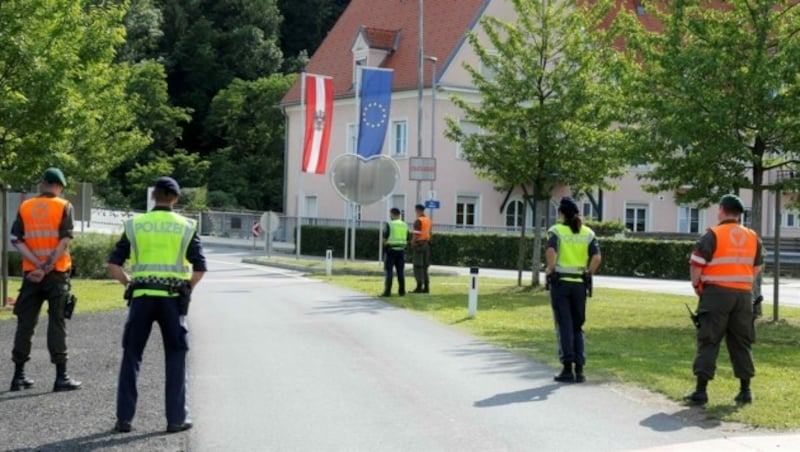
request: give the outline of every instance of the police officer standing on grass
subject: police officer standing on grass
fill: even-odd
[[[755,336],[752,286],[755,278],[762,271],[763,257],[762,241],[754,231],[739,224],[744,207],[740,197],[728,193],[720,199],[717,217],[720,224],[707,230],[698,241],[690,258],[690,271],[691,281],[696,293],[700,298],[697,312],[699,324],[697,331],[697,351],[693,366],[696,382],[696,389],[684,397],[689,403],[702,405],[708,402],[707,383],[715,377],[716,362],[723,337],[724,336],[735,376],[740,380],[740,390],[733,400],[740,405],[753,402],[750,381],[755,374],[751,351]]]
[[[53,388],[54,392],[80,389],[81,383],[70,378],[67,372],[67,354],[65,313],[70,294],[70,273],[72,262],[68,249],[73,235],[73,209],[69,202],[59,197],[66,186],[66,181],[61,169],[52,167],[45,170],[41,184],[42,195],[23,201],[11,230],[11,242],[21,254],[24,276],[17,301],[13,311],[18,320],[12,355],[15,370],[9,391],[31,388],[35,382],[25,375],[24,366],[29,359],[32,345],[32,338],[44,300],[48,300],[48,320],[47,343],[51,361],[56,367],[56,377]]]
[[[107,266],[111,276],[126,286],[126,297],[129,303],[129,311],[122,338],[123,354],[119,376],[117,396],[117,419],[115,430],[119,432],[130,432],[137,401],[137,378],[144,350],[154,321],[159,324],[164,344],[166,371],[165,393],[166,403],[167,433],[173,433],[187,430],[192,427],[186,402],[186,356],[188,349],[188,332],[186,322],[190,293],[202,278],[207,268],[195,222],[172,211],[178,200],[180,189],[176,181],[168,176],[157,179],[152,195],[156,205],[151,212],[125,221],[123,234],[109,258]],[[122,266],[130,258],[131,274],[127,274]]]
[[[405,250],[408,238],[408,226],[400,217],[400,210],[397,208],[390,208],[390,221],[385,228],[383,232],[385,282],[382,297],[387,297],[391,296],[392,285],[393,281],[393,270],[397,272],[398,287],[400,296],[405,296],[405,277],[404,273],[405,259]]]
[[[585,319],[587,292],[590,288],[591,277],[597,270],[601,262],[601,254],[593,231],[582,223],[577,204],[571,197],[563,197],[558,208],[560,222],[549,229],[546,253],[546,277],[550,288],[551,304],[555,320],[560,360],[564,368],[553,380],[560,382],[585,382],[584,372],[585,358],[583,326]]]
[[[430,288],[429,271],[431,256],[431,250],[430,245],[432,225],[431,220],[424,214],[425,206],[421,204],[417,204],[414,208],[418,219],[414,222],[411,246],[413,253],[413,265],[414,275],[416,282],[416,287],[412,293],[429,293]]]

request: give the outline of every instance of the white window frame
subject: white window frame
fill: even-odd
[[[395,207],[401,210],[401,217],[405,222],[406,204],[406,194],[392,194],[389,199],[389,209]]]
[[[800,219],[797,210],[783,210],[781,216],[781,227],[788,229],[796,229],[800,228]]]
[[[303,213],[305,218],[318,218],[318,210],[319,200],[317,195],[305,195]]]
[[[359,86],[360,80],[360,74],[359,67],[368,65],[368,55],[358,55],[354,58],[353,65],[353,79],[354,86]]]
[[[468,229],[480,226],[480,195],[469,193],[457,194],[456,198],[455,207],[454,224],[457,229]],[[465,207],[470,205],[474,206],[471,215],[472,219],[472,223],[466,223],[466,217],[471,214],[466,212],[466,208]],[[471,203],[460,201],[475,201]],[[458,222],[461,215],[462,221]]]
[[[680,233],[684,233],[697,234],[702,233],[705,228],[705,216],[703,211],[696,207],[690,206],[678,206],[678,218],[677,231]],[[697,226],[697,230],[692,232],[691,227],[692,221],[696,219]],[[695,218],[692,218],[692,211],[695,215]]]
[[[521,217],[524,210],[526,217],[528,212],[524,205],[524,200],[517,198],[511,198],[505,206],[504,219],[505,227],[511,230],[517,230],[527,223],[526,218]],[[510,212],[512,205],[515,211],[511,214]],[[513,224],[509,224],[509,219],[513,219]],[[513,214],[513,218],[509,216]]]
[[[591,202],[586,200],[581,203],[581,213],[585,221],[586,220],[595,220],[599,217],[593,206]]]
[[[639,216],[639,210],[643,211],[641,215],[644,224],[643,228],[644,229],[640,231],[630,227],[631,232],[647,232],[650,228],[650,222],[649,218],[650,210],[650,206],[646,203],[638,203],[633,202],[625,204],[625,212],[624,223],[627,229],[628,225],[628,209],[635,209],[633,223],[635,226],[638,222]]]
[[[485,65],[481,59],[480,62],[480,74],[488,81],[494,81],[496,77],[496,71],[489,67]],[[488,50],[487,53],[490,57],[495,57],[499,54],[497,50]]]
[[[472,125],[475,130],[467,135],[478,134],[482,134],[482,129],[478,125],[473,122],[466,120],[459,120],[459,126],[463,132],[464,130],[464,125]],[[456,144],[456,159],[460,160],[464,160],[464,155],[461,146],[460,142]]]
[[[391,155],[397,157],[404,157],[408,155],[408,119],[398,119],[396,120],[392,120],[391,125]],[[402,128],[402,133],[398,134],[398,127]]]

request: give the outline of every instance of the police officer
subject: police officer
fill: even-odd
[[[693,365],[693,372],[696,377],[696,389],[684,397],[691,404],[703,405],[708,402],[707,383],[715,377],[716,363],[721,341],[725,338],[734,374],[740,381],[740,390],[734,399],[737,404],[747,404],[753,402],[750,381],[755,374],[751,351],[755,336],[752,287],[755,277],[761,273],[763,261],[763,248],[761,240],[754,231],[739,224],[744,207],[740,197],[728,193],[720,199],[717,217],[720,224],[707,230],[698,241],[690,258],[690,272],[691,282],[699,298],[698,310],[697,350]]]
[[[550,286],[551,304],[555,320],[559,351],[559,358],[564,368],[553,380],[560,382],[576,382],[580,383],[585,381],[584,370],[585,360],[583,326],[585,318],[588,279],[596,272],[601,262],[601,254],[593,231],[582,223],[577,204],[571,197],[565,197],[560,200],[558,211],[560,222],[549,229],[546,253],[546,277]]]
[[[30,388],[35,382],[25,375],[24,366],[29,359],[34,331],[44,300],[48,301],[48,320],[47,343],[51,361],[56,367],[56,377],[53,388],[55,392],[80,389],[81,383],[70,378],[67,372],[67,354],[65,309],[69,298],[71,259],[68,249],[73,235],[73,208],[69,202],[59,197],[66,185],[65,177],[60,169],[51,167],[44,172],[41,184],[42,195],[23,201],[11,230],[11,242],[21,254],[24,276],[17,301],[13,311],[18,320],[12,355],[15,369],[11,384],[10,391]]]
[[[429,269],[431,257],[431,250],[430,245],[432,224],[430,219],[424,213],[425,207],[421,204],[416,204],[415,209],[417,218],[413,226],[413,232],[411,246],[414,252],[413,257],[413,263],[414,275],[416,282],[416,287],[412,293],[429,293]]]
[[[201,280],[207,268],[195,222],[171,211],[179,198],[180,190],[177,182],[168,176],[157,179],[152,195],[156,205],[151,212],[125,221],[123,234],[109,258],[107,266],[111,275],[127,287],[126,294],[129,299],[129,311],[122,338],[123,354],[118,383],[116,432],[130,432],[137,401],[137,377],[144,350],[154,321],[159,324],[164,343],[166,372],[165,394],[166,404],[167,432],[172,433],[187,430],[192,427],[186,404],[186,354],[188,350],[188,332],[185,318],[189,293]],[[131,274],[127,274],[121,265],[130,258]]]
[[[405,248],[407,243],[408,231],[408,225],[400,219],[400,210],[397,208],[390,208],[390,220],[383,232],[383,242],[385,250],[384,261],[385,279],[384,290],[381,296],[386,297],[391,296],[392,285],[393,281],[393,268],[397,274],[399,293],[400,297],[405,295],[405,278],[404,274],[405,258]]]

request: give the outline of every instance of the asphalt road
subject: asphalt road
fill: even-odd
[[[79,315],[70,324],[70,373],[85,383],[82,391],[54,394],[49,391],[54,371],[48,360],[45,343],[46,319],[40,320],[28,374],[39,381],[35,388],[18,393],[0,392],[0,450],[17,450],[374,451],[423,451],[636,450],[759,433],[705,419],[701,410],[685,407],[648,392],[593,380],[590,365],[587,370],[588,383],[562,386],[551,381],[554,370],[487,344],[454,329],[364,295],[311,280],[289,271],[240,263],[251,251],[207,244],[210,271],[196,291],[189,318],[192,347],[189,356],[190,409],[197,428],[175,435],[164,435],[163,394],[163,356],[158,332],[152,334],[140,375],[140,402],[132,433],[124,435],[111,433],[124,310],[104,314]],[[0,321],[0,341],[9,357],[15,323]],[[0,359],[0,385],[7,385],[13,368],[9,359]]]

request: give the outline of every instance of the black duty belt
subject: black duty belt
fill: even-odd
[[[143,278],[134,278],[131,282],[132,291],[141,289],[150,290],[159,290],[166,291],[169,293],[178,293],[183,287],[188,287],[189,281],[175,278],[147,277]]]

